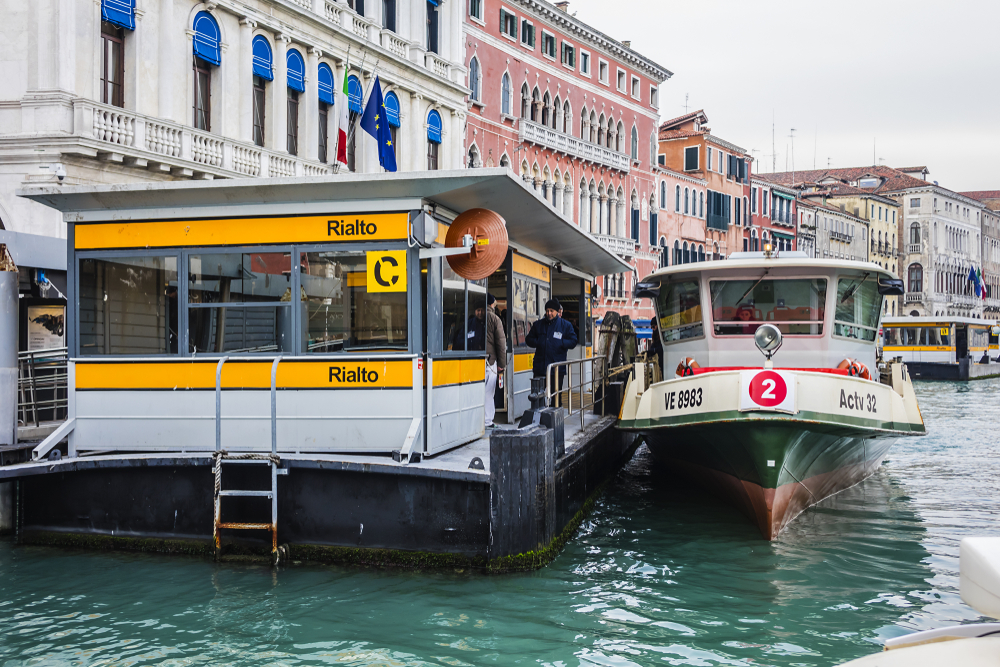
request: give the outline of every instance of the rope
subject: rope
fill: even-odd
[[[221,465],[222,459],[241,460],[267,460],[276,465],[280,465],[280,456],[274,453],[230,453],[226,450],[221,450],[213,453],[214,465],[214,474],[215,480],[214,484],[216,498],[221,490]]]

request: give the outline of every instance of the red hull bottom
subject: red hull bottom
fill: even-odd
[[[816,475],[797,482],[783,484],[775,488],[765,488],[756,483],[740,479],[732,475],[688,462],[673,460],[669,464],[681,470],[710,490],[718,490],[737,506],[752,521],[756,523],[763,537],[772,541],[792,520],[809,507],[828,497],[857,484],[872,474],[878,468],[878,463],[866,465],[849,465],[833,471]]]

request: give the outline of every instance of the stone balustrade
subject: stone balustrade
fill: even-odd
[[[527,119],[522,118],[518,120],[519,130],[519,137],[521,141],[528,141],[565,154],[626,173],[630,173],[631,163],[628,155],[566,134]]]
[[[632,239],[613,236],[595,234],[593,236],[596,240],[610,251],[621,257],[631,256],[635,255],[635,243]]]
[[[111,161],[125,161],[138,166],[160,165],[163,170],[181,175],[211,178],[306,176],[334,173],[334,166],[300,158],[199,130],[172,122],[85,100],[77,100],[74,104],[74,133]]]

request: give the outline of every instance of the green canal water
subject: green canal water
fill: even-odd
[[[68,551],[0,544],[0,665],[530,665],[758,665],[827,666],[880,650],[881,640],[911,631],[979,619],[958,595],[958,543],[964,535],[1000,533],[1000,381],[990,380],[966,384],[925,383],[917,387],[930,436],[900,441],[876,476],[803,514],[775,543],[765,543],[739,513],[692,488],[677,488],[643,447],[616,479],[589,519],[555,562],[539,572],[511,576],[356,569],[297,565],[274,571],[266,567],[214,563],[192,558]]]

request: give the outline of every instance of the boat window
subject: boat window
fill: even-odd
[[[365,252],[328,252],[303,252],[300,257],[302,344],[303,352],[314,353],[366,352],[388,350],[408,350],[407,294],[403,292],[367,292],[367,261]]]
[[[704,336],[700,298],[700,287],[696,280],[661,283],[660,290],[657,300],[657,309],[662,339],[665,344]]]
[[[877,276],[867,274],[853,277],[839,279],[835,309],[834,335],[873,342],[877,334],[877,329],[882,307],[882,296],[879,294]]]
[[[544,304],[549,300],[549,288],[535,283],[516,274],[513,278],[513,303],[511,307],[512,317],[512,330],[511,338],[508,342],[511,347],[524,346],[526,336],[532,324],[544,315]]]
[[[822,335],[826,301],[827,279],[764,279],[758,280],[711,281],[712,316],[715,335],[723,336],[736,335],[752,335],[762,323],[775,323],[783,335]]]
[[[291,256],[289,252],[265,253],[225,253],[190,255],[188,267],[188,345],[191,352],[215,354],[240,352],[251,353],[267,353],[291,351]]]
[[[452,270],[448,262],[443,261],[443,294],[442,325],[444,349],[455,351],[484,351],[486,346],[485,335],[486,280],[473,281],[464,279]]]
[[[884,346],[889,347],[922,347],[926,346],[943,347],[951,347],[950,326],[936,326],[910,327],[886,327],[884,331]]]
[[[176,353],[178,348],[177,258],[172,256],[135,256],[96,259],[92,258],[81,259],[79,266],[79,334],[81,355],[122,355],[129,354],[150,355]]]

